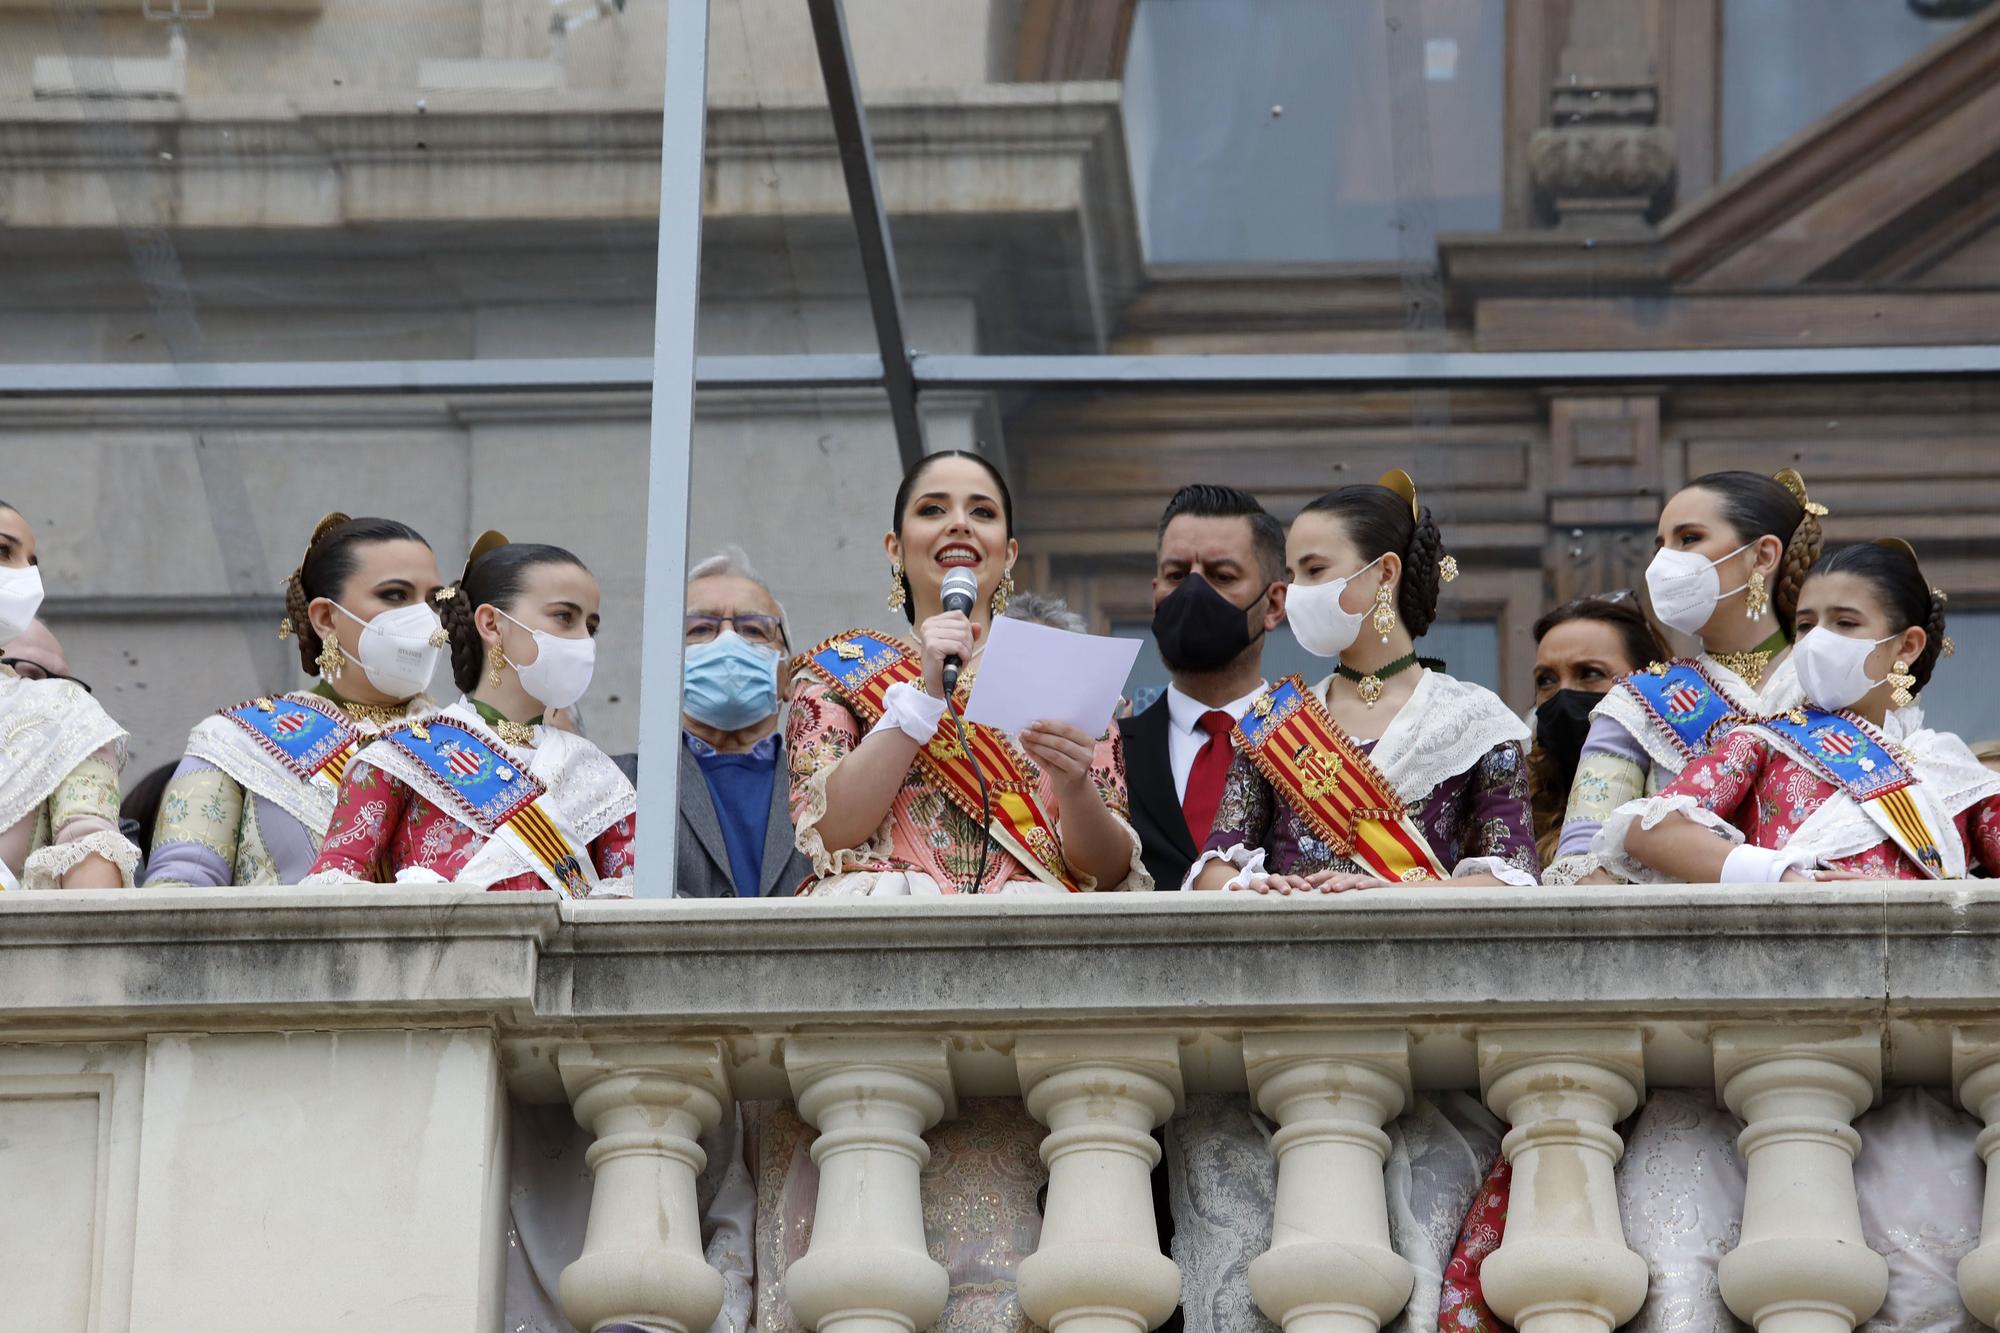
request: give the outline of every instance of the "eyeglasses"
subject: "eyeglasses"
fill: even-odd
[[[44,680],[68,680],[78,685],[88,693],[94,693],[88,683],[78,677],[50,671],[39,663],[28,659],[0,657],[0,665],[11,670],[22,679],[39,681]]]
[[[784,644],[783,623],[776,617],[760,614],[726,616],[692,613],[684,617],[684,637],[687,644],[702,644],[714,641],[726,625],[732,627],[741,638],[754,645],[777,648]]]
[[[1617,604],[1636,601],[1636,591],[1630,588],[1623,588],[1605,592],[1581,595],[1566,602],[1549,614],[1563,614],[1577,611],[1593,604]]]

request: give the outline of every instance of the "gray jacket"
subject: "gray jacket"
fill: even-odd
[[[685,898],[724,898],[737,896],[724,836],[706,781],[693,754],[683,744],[680,757],[675,896]],[[788,765],[781,741],[773,786],[758,896],[789,896],[811,873],[811,863],[795,846],[789,807]]]

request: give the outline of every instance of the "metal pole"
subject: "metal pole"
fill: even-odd
[[[904,323],[898,271],[890,227],[879,184],[871,136],[861,98],[842,0],[807,0],[840,155],[882,362],[883,377],[902,462],[906,471],[926,454],[917,401],[918,388],[912,365],[912,354]]]
[[[702,215],[709,0],[668,0],[645,566],[639,766],[639,827],[650,835],[652,851],[640,864],[637,896],[673,896],[681,727],[682,659]]]

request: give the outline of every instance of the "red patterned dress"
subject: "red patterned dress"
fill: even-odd
[[[371,745],[349,764],[329,829],[307,883],[465,883],[465,872],[491,840],[370,760]],[[636,826],[633,791],[612,762],[586,740],[536,726],[533,747],[507,748],[488,732],[486,738],[501,754],[550,783],[550,796],[571,812],[571,823],[585,839],[602,886],[596,896],[629,896]],[[533,890],[548,887],[531,869],[483,881],[489,891]],[[443,713],[454,722],[480,724],[479,716],[461,703]]]

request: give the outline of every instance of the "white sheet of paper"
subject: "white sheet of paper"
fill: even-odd
[[[1084,635],[1004,617],[994,621],[965,712],[966,719],[1015,733],[1034,722],[1052,720],[1068,723],[1096,738],[1108,729],[1140,646],[1139,640]]]

